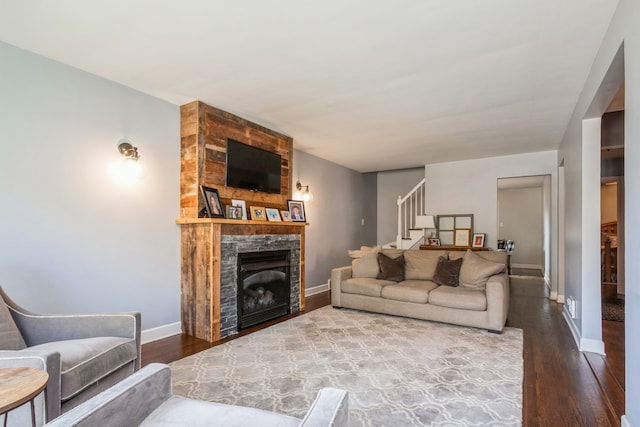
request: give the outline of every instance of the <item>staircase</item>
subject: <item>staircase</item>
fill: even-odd
[[[404,197],[399,196],[397,201],[398,209],[398,230],[395,245],[391,244],[387,245],[402,249],[409,249],[422,244],[424,236],[424,229],[420,228],[415,228],[416,220],[416,216],[425,215],[425,179],[423,179]]]

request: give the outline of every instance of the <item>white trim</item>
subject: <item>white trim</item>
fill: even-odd
[[[604,343],[602,340],[587,339],[581,338],[580,343],[580,351],[584,351],[596,353],[605,356]]]
[[[557,297],[556,302],[560,304],[564,304],[565,302],[565,296],[561,294],[558,294]]]
[[[324,292],[329,291],[330,289],[330,285],[328,281],[327,283],[326,283],[309,288],[305,288],[305,298],[314,295]]]
[[[512,263],[511,266],[511,268],[515,268],[534,269],[543,271],[542,270],[542,265],[526,264],[520,264]]]
[[[141,343],[144,344],[153,341],[172,336],[177,335],[182,333],[181,322],[176,322],[170,324],[164,325],[157,327],[141,331]]]
[[[557,292],[553,291],[552,291],[550,293],[549,299],[552,300],[557,301],[558,297]]]
[[[580,342],[580,333],[577,328],[569,312],[568,313],[568,308],[566,304],[563,309],[562,314],[565,320],[569,327],[575,342],[577,348],[580,349],[579,340]]]
[[[631,427],[631,426],[629,419],[625,416],[627,415],[623,415],[621,419],[621,427]]]
[[[595,353],[605,355],[604,348],[604,342],[601,340],[586,339],[582,338],[580,333],[577,328],[575,323],[568,312],[567,306],[565,304],[562,314],[570,329],[578,350],[582,352],[586,351]]]

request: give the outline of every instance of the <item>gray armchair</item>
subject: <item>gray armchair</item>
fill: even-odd
[[[36,399],[38,425],[58,416],[129,376],[140,368],[141,343],[140,313],[103,314],[89,315],[39,315],[19,307],[0,287],[0,368],[11,367],[35,367],[46,370],[50,376],[46,391],[46,406],[42,395]],[[9,425],[20,425],[31,415],[22,407],[8,413]]]
[[[330,388],[322,388],[304,418],[300,419],[259,409],[222,404],[185,398],[172,395],[171,382],[171,369],[165,364],[150,364],[113,387],[87,401],[46,425],[46,427],[91,427],[95,426],[110,427],[154,426],[193,427],[203,426],[242,427],[258,426],[265,427],[344,427],[348,425],[348,395],[347,391]]]

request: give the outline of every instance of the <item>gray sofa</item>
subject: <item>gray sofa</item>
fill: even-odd
[[[190,399],[171,395],[171,369],[165,364],[150,364],[118,384],[70,411],[45,426],[50,427],[81,427],[182,426],[196,427],[201,426],[247,427],[252,426],[303,427],[342,427],[348,425],[348,396],[347,391],[329,388],[321,389],[311,407],[304,418],[300,419],[259,409],[236,406]]]
[[[407,250],[389,249],[358,251],[358,257],[352,261],[352,265],[333,269],[331,276],[331,294],[333,307],[342,307],[487,329],[492,332],[501,332],[506,322],[509,305],[509,279],[506,271],[507,253],[495,251],[448,251],[444,250]],[[385,277],[379,259],[399,261],[401,256],[403,271],[400,277]],[[458,258],[459,272],[452,287],[442,283],[441,276],[451,262]]]
[[[49,380],[46,390],[46,407],[42,393],[36,399],[36,416],[39,426],[46,420],[51,420],[130,375],[140,368],[141,354],[141,313],[56,315],[42,315],[33,313],[19,306],[0,288],[0,368],[17,367],[30,367],[42,369],[48,372]],[[8,413],[8,425],[30,425],[29,405],[24,405]]]

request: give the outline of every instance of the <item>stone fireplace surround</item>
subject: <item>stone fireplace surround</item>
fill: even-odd
[[[286,250],[290,250],[290,287],[290,314],[299,313],[300,307],[300,234],[266,234],[264,235],[222,235],[220,243],[221,256],[220,281],[220,339],[238,333],[237,287],[238,259],[238,254],[242,253]]]

